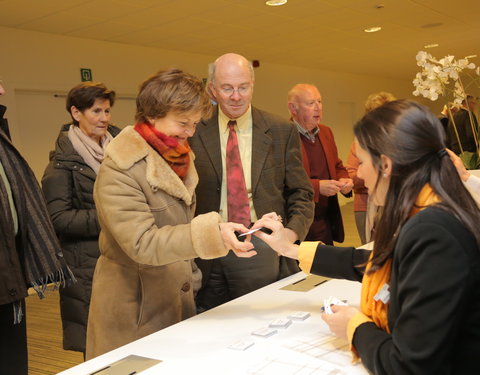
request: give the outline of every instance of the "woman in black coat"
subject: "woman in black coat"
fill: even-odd
[[[272,236],[259,232],[258,236],[283,255],[298,258],[304,271],[331,277],[362,281],[362,289],[360,310],[350,306],[331,306],[332,313],[323,313],[323,318],[334,334],[349,341],[355,358],[360,358],[367,369],[376,374],[480,374],[478,357],[480,342],[480,235],[478,229],[480,210],[462,183],[445,149],[444,132],[438,119],[427,109],[414,102],[402,100],[389,103],[367,114],[354,128],[357,153],[361,163],[358,171],[376,204],[383,207],[377,221],[372,251],[328,246],[317,243],[303,243],[299,246],[285,240],[281,224],[275,214],[270,214],[256,223],[254,227],[265,226],[273,230]]]
[[[56,142],[55,150],[51,152],[50,160],[42,179],[42,188],[47,201],[47,206],[63,249],[65,258],[78,280],[76,285],[60,289],[60,305],[63,329],[63,349],[85,352],[86,331],[91,292],[92,279],[96,263],[99,256],[98,239],[100,230],[93,198],[93,187],[100,164],[103,159],[103,153],[110,140],[120,132],[119,128],[109,125],[111,118],[110,110],[114,103],[115,93],[99,83],[82,83],[71,90],[68,94],[66,108],[73,120],[72,124],[63,125]]]

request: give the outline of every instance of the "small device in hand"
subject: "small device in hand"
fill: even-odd
[[[272,232],[272,230],[268,228],[264,227],[260,227],[262,228],[257,228],[244,233],[235,232],[236,235],[238,240],[243,241],[246,237],[246,236],[254,233],[260,230],[261,231],[267,234],[271,234]]]

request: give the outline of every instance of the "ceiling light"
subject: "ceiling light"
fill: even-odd
[[[269,0],[265,2],[266,5],[273,6],[280,6],[285,4],[289,1],[287,0]]]
[[[465,56],[465,58],[474,58],[478,56],[475,54],[473,55]]]
[[[365,32],[370,33],[377,32],[381,30],[382,28],[379,26],[374,26],[376,27],[371,27],[364,29]]]
[[[437,43],[434,43],[430,44],[424,45],[424,48],[434,48],[439,46],[439,44]]]

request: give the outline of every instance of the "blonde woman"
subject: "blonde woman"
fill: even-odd
[[[352,143],[345,166],[348,172],[349,176],[353,181],[354,185],[353,189],[354,193],[354,211],[356,227],[362,244],[368,243],[371,239],[371,232],[373,228],[373,224],[377,209],[376,206],[368,202],[368,189],[366,188],[362,179],[358,177],[357,173],[359,165],[359,160],[356,154],[355,146],[355,142]],[[370,94],[365,103],[365,113],[366,113],[384,104],[396,100],[392,93],[385,92]]]

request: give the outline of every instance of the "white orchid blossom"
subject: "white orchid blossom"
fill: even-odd
[[[460,103],[467,97],[461,80],[461,76],[464,70],[473,70],[476,76],[480,76],[480,68],[473,63],[469,62],[467,57],[458,60],[452,55],[448,55],[438,60],[428,53],[424,51],[419,51],[416,56],[417,65],[421,67],[421,71],[417,73],[413,82],[415,89],[412,94],[415,96],[422,96],[433,101],[437,100],[441,96],[446,96],[448,92],[453,93],[453,103]],[[454,83],[454,90],[450,89],[450,83]],[[474,80],[478,81],[480,79],[475,76]]]
[[[480,68],[473,63],[469,62],[467,57],[457,60],[452,55],[448,55],[438,60],[428,53],[424,51],[419,51],[416,56],[417,65],[421,67],[421,71],[417,73],[413,81],[414,88],[413,96],[422,96],[432,101],[436,101],[441,96],[445,97],[448,104],[449,111],[449,116],[455,132],[460,148],[461,152],[460,156],[462,160],[469,169],[476,168],[480,168],[480,153],[479,149],[474,153],[463,150],[451,110],[453,107],[460,108],[468,96],[465,89],[474,86],[480,87]],[[470,120],[476,144],[480,144],[471,115],[470,115]],[[472,81],[465,85],[462,79],[466,81],[467,78]]]

